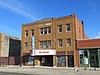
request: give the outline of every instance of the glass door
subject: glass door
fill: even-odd
[[[74,56],[72,55],[68,55],[68,67],[74,67]]]

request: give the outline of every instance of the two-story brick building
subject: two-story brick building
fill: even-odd
[[[87,38],[84,32],[84,25],[83,20],[81,23],[75,14],[72,14],[72,15],[61,17],[55,18],[57,17],[52,18],[48,18],[31,23],[23,24],[22,27],[22,42],[21,53],[22,61],[22,65],[31,65],[48,66],[55,66],[74,67],[79,66],[79,52],[77,51],[76,40],[79,39],[87,39]],[[32,36],[34,36],[35,40],[34,45],[35,43],[35,50],[34,48],[35,55],[31,56],[33,55],[30,54],[32,50]]]

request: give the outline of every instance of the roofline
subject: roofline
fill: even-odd
[[[96,48],[100,49],[100,47],[81,47],[83,48],[78,48],[79,50],[82,49],[96,49]]]
[[[52,21],[52,20],[58,20],[58,19],[66,18],[66,17],[73,17],[73,16],[76,16],[76,14],[72,14],[67,16],[62,16],[62,17],[44,18],[45,19],[38,20],[34,22],[31,22],[31,23],[22,24],[22,26],[33,25],[33,24],[38,24],[44,22]],[[41,21],[43,21],[41,22]]]
[[[93,40],[100,39],[100,38],[91,38],[89,39],[77,39],[78,41],[87,40]]]

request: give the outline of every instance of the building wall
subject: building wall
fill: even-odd
[[[10,36],[3,33],[0,33],[0,65],[16,65],[17,64],[17,65],[20,64],[20,47],[21,47],[21,41],[19,40],[19,38],[16,37]],[[14,62],[12,62],[13,60]],[[19,59],[18,58],[19,58]],[[17,59],[18,59],[18,60]]]
[[[99,61],[100,53],[100,39],[99,38],[97,39],[87,39],[81,40],[77,40],[77,48],[80,52],[80,67],[100,67],[100,59]],[[85,59],[82,59],[83,58]]]
[[[55,52],[60,51],[64,51],[67,56],[69,52],[68,51],[72,52],[73,50],[74,56],[74,66],[78,66],[79,65],[78,61],[79,62],[78,52],[76,48],[76,39],[84,39],[84,27],[80,22],[75,14],[72,15],[58,18],[54,18],[48,19],[37,21],[33,23],[25,24],[22,25],[22,44],[21,53],[22,57],[25,53],[30,53],[31,47],[31,29],[34,29],[34,36],[36,41],[35,44],[35,49],[39,49],[43,50],[40,47],[40,43],[38,42],[45,40],[51,40],[51,48],[49,49],[54,49],[57,51]],[[44,28],[45,27],[51,27],[51,33],[47,35],[40,35],[40,28]],[[71,46],[67,47],[66,44],[66,40],[67,38],[71,38]],[[58,47],[58,39],[62,39],[63,43],[63,47],[59,48],[61,47]],[[66,32],[66,24],[69,24],[70,23],[71,30],[68,32]],[[58,25],[62,24],[60,25],[62,25],[62,31],[60,34],[58,31]],[[27,37],[25,37],[25,30],[28,30],[29,32],[29,36]],[[54,65],[56,65],[56,58],[57,57],[53,56]],[[25,49],[25,42],[28,42],[28,49]],[[67,61],[67,57],[66,55],[66,59]],[[47,47],[46,49],[48,49]]]
[[[86,40],[78,40],[77,43],[77,48],[99,48],[100,46],[100,39],[88,39]]]
[[[1,53],[1,57],[8,57],[9,55],[9,37],[6,36],[8,35],[3,34],[2,39],[2,48]]]

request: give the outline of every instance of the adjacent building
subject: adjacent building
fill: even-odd
[[[79,52],[79,55],[80,59],[79,57],[80,61],[80,67],[93,67],[97,68],[100,67],[100,38],[96,39],[92,39],[82,40],[77,40],[77,48]]]
[[[1,66],[8,65],[19,65],[20,63],[20,54],[21,40],[19,38],[7,35],[3,33],[0,33],[0,64]]]
[[[80,66],[79,59],[79,51],[77,49],[77,39],[88,39],[88,38],[84,32],[84,25],[83,20],[81,23],[75,14],[72,14],[72,15],[60,17],[48,18],[31,23],[23,24],[22,27],[22,40],[21,49],[22,65],[24,65],[45,66],[49,66],[66,67],[75,67]],[[33,53],[32,44],[32,37],[34,37],[35,38],[34,43],[34,55],[30,54]]]

